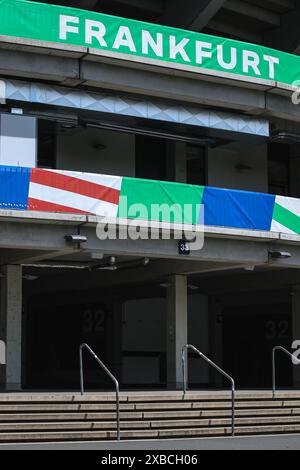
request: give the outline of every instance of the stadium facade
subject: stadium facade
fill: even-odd
[[[300,71],[299,2],[288,0],[208,0],[200,2],[172,0],[121,0],[50,2],[0,0],[0,260],[1,264],[0,327],[0,383],[2,390],[74,390],[79,388],[78,345],[88,343],[120,381],[122,389],[173,389],[183,386],[181,350],[189,342],[234,376],[238,389],[271,387],[271,351],[278,344],[292,351],[300,347]],[[189,372],[190,387],[204,388],[223,387],[223,380],[191,354]],[[300,370],[285,356],[278,358],[278,382],[282,387],[300,387]],[[112,386],[91,361],[85,373],[88,387],[103,390]]]

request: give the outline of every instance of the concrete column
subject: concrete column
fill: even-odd
[[[184,275],[171,275],[168,281],[167,294],[167,384],[168,388],[182,388],[183,382],[181,356],[182,347],[187,343],[187,329],[188,325],[187,310],[187,277]]]
[[[6,348],[6,364],[0,366],[0,385],[8,390],[17,390],[21,389],[21,346],[22,324],[22,267],[11,265],[3,268],[3,277],[1,280],[1,299],[0,332],[0,341],[5,342]]]
[[[297,286],[298,288],[294,290],[292,298],[292,340],[300,340],[300,286]],[[294,387],[300,389],[300,365],[293,365],[293,383]]]
[[[223,366],[223,310],[224,306],[222,302],[212,296],[209,303],[209,320],[210,342],[210,358],[217,364],[221,367]],[[222,386],[223,380],[221,374],[216,373],[214,369],[210,366],[210,382],[216,386]]]
[[[169,141],[167,145],[168,145],[167,150],[167,169],[166,173],[168,181],[173,181],[177,182],[186,183],[187,176],[186,153],[186,142],[177,142]]]

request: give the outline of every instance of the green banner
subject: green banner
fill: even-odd
[[[125,177],[123,177],[119,205],[118,214],[118,218],[149,220],[164,222],[192,224],[197,224],[198,221],[204,186],[200,186],[163,181],[158,181]]]
[[[265,80],[271,80],[291,85],[300,78],[300,57],[261,46],[189,31],[116,17],[94,12],[61,6],[44,4],[22,0],[0,0],[0,35],[25,38],[74,45],[84,46],[101,50],[101,54],[135,61],[197,72],[211,71],[217,76],[235,77],[240,76],[247,78]]]

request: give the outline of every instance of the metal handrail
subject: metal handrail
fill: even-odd
[[[233,378],[217,365],[201,352],[192,345],[186,344],[182,349],[182,358],[183,380],[183,391],[185,396],[187,388],[187,366],[185,358],[188,349],[190,349],[196,353],[202,358],[210,365],[212,366],[219,372],[228,379],[231,383],[231,390],[232,394],[231,398],[232,404],[232,437],[235,433],[235,382]]]
[[[84,384],[83,365],[82,352],[85,347],[92,356],[98,363],[115,384],[116,392],[116,407],[117,429],[117,440],[120,440],[120,424],[119,401],[119,382],[103,363],[89,346],[88,344],[85,343],[81,344],[79,349],[80,369],[80,377],[81,395],[85,394],[84,393]]]
[[[280,350],[289,356],[299,362],[298,363],[293,365],[298,365],[300,364],[300,360],[293,354],[283,347],[281,346],[274,346],[272,350],[272,382],[273,398],[274,398],[276,390],[276,373],[275,354],[276,350]]]

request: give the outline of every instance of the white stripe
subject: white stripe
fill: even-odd
[[[89,212],[96,215],[108,217],[117,217],[118,205],[81,195],[67,191],[31,182],[29,188],[29,198],[39,199],[39,200],[55,204],[63,205],[72,208],[80,210],[84,212]]]
[[[282,196],[276,196],[275,203],[278,204],[284,208],[288,210],[298,216],[300,216],[300,200],[295,198],[290,198]]]
[[[46,170],[48,171],[66,176],[77,178],[81,180],[101,185],[111,188],[119,190],[121,189],[122,177],[116,176],[107,175],[103,175],[91,173],[80,172],[60,170]]]
[[[296,234],[297,233],[293,231],[284,226],[278,222],[274,220],[272,220],[271,228],[271,232],[282,233],[292,234]]]

